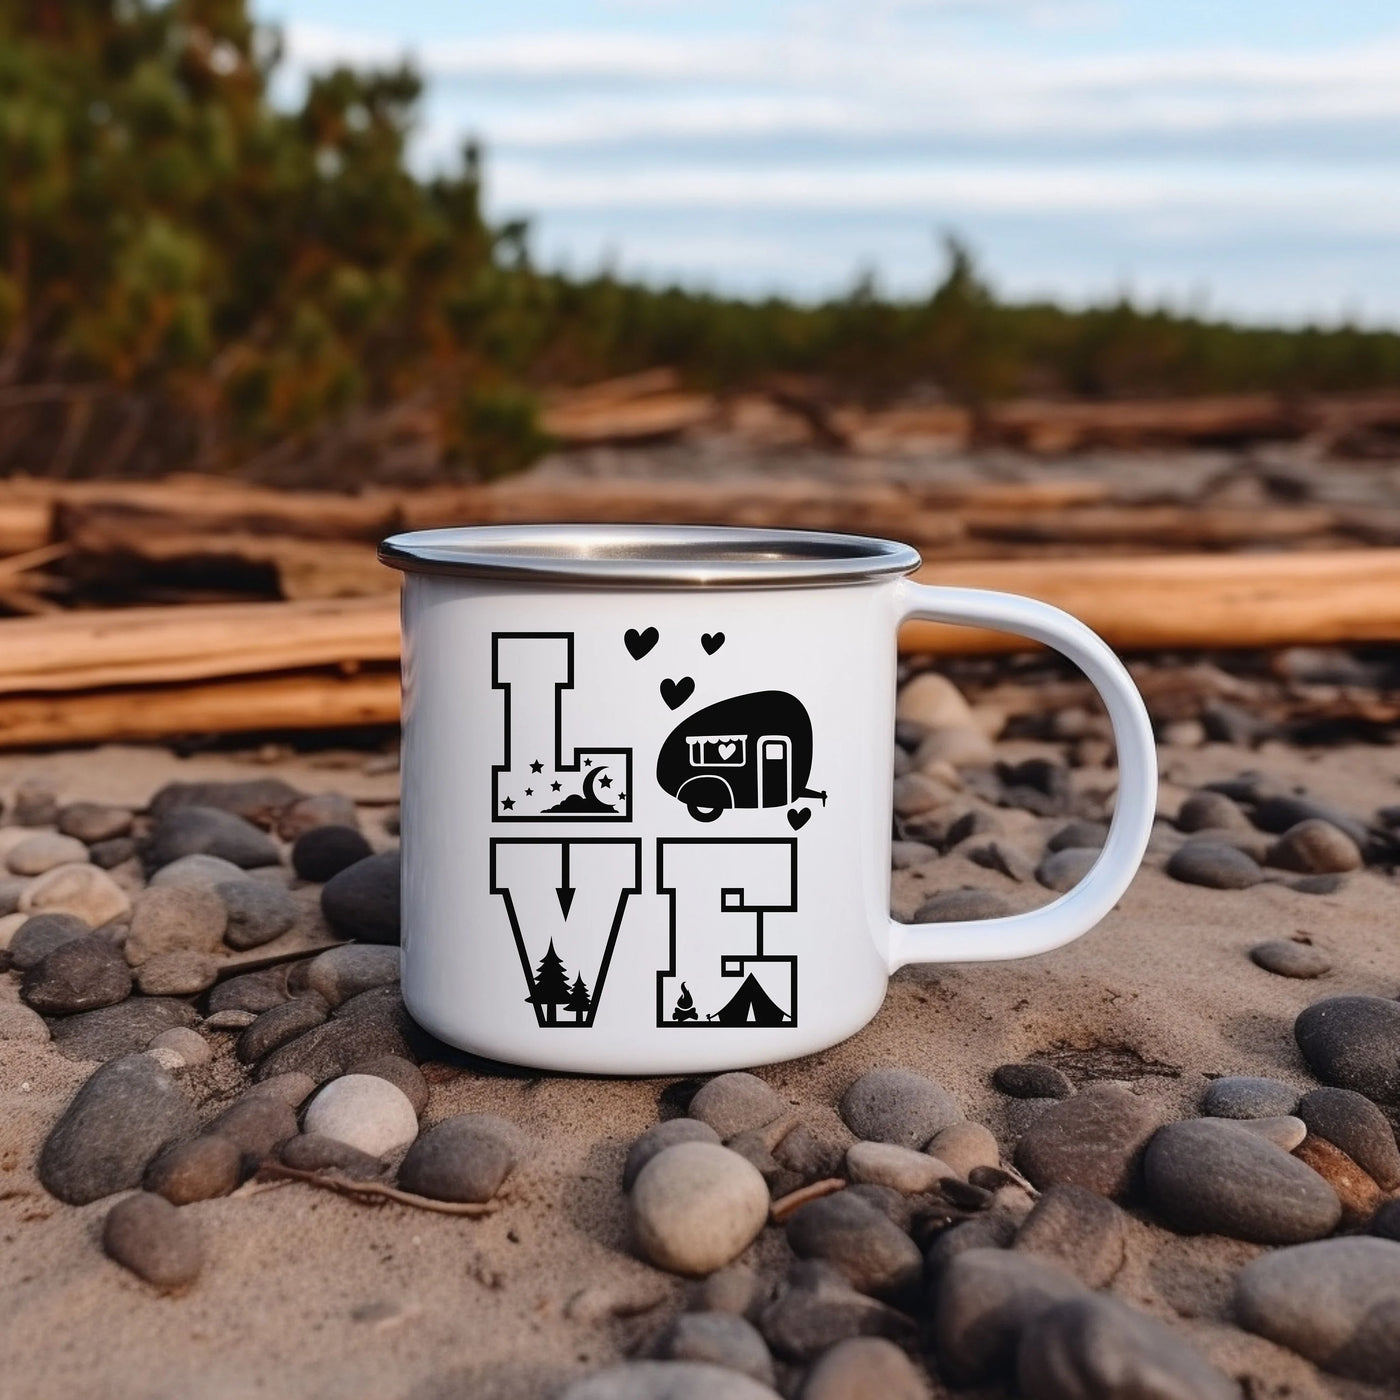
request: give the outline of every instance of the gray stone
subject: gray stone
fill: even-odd
[[[1383,1385],[1393,1383],[1400,1370],[1400,1242],[1372,1237],[1330,1239],[1263,1254],[1244,1267],[1236,1281],[1233,1310],[1241,1326],[1295,1352],[1333,1373]]]
[[[220,949],[228,913],[221,899],[211,890],[178,886],[149,888],[138,894],[133,904],[130,930],[124,946],[126,961],[135,967],[159,953],[186,949],[210,954]]]
[[[212,1058],[212,1050],[207,1041],[195,1030],[177,1026],[162,1032],[154,1037],[147,1047],[148,1050],[161,1049],[171,1050],[178,1054],[187,1066],[208,1063]]]
[[[925,1273],[931,1290],[935,1290],[953,1259],[971,1250],[1009,1249],[1014,1243],[1022,1218],[1008,1211],[991,1208],[939,1232],[927,1249],[925,1259]]]
[[[1051,1065],[1037,1062],[1022,1062],[1001,1065],[993,1073],[993,1083],[998,1090],[1010,1096],[1023,1099],[1033,1098],[1066,1099],[1074,1095],[1074,1087],[1063,1072]]]
[[[276,826],[277,835],[284,841],[293,842],[308,831],[327,825],[358,827],[358,816],[355,803],[346,795],[334,791],[300,798],[282,809],[277,817]]]
[[[22,1041],[34,1043],[44,1043],[50,1039],[49,1027],[41,1015],[22,1003],[0,1003],[0,1041]]]
[[[1252,815],[1255,826],[1264,831],[1283,835],[1304,821],[1319,820],[1338,829],[1349,837],[1358,846],[1366,846],[1369,836],[1365,824],[1346,813],[1309,797],[1282,794],[1263,797],[1256,805]]]
[[[1250,856],[1232,846],[1217,842],[1193,840],[1180,847],[1166,863],[1166,874],[1180,882],[1223,890],[1243,890],[1258,884],[1263,878],[1263,871]]]
[[[1400,1242],[1400,1198],[1386,1201],[1374,1214],[1368,1228],[1369,1234],[1395,1241]]]
[[[1117,1200],[1129,1197],[1135,1186],[1142,1154],[1160,1119],[1150,1103],[1115,1085],[1096,1085],[1069,1099],[1056,1102],[1037,1115],[1020,1140],[1016,1153],[1016,1165],[1034,1185],[1043,1190],[1058,1184],[1074,1184]]]
[[[274,1156],[279,1144],[296,1134],[299,1130],[295,1112],[286,1104],[265,1095],[241,1098],[206,1125],[205,1133],[227,1137],[239,1147],[248,1163],[255,1164]]]
[[[1056,853],[1071,849],[1099,851],[1108,839],[1108,828],[1105,823],[1076,819],[1057,830],[1046,842],[1047,852]]]
[[[360,993],[399,982],[400,956],[397,946],[348,944],[319,954],[310,963],[306,974],[307,988],[321,996],[330,1007],[336,1007]]]
[[[774,1383],[773,1362],[764,1339],[754,1326],[741,1317],[727,1312],[704,1312],[690,1311],[678,1315],[656,1341],[656,1354],[660,1359],[706,1363],[742,1373],[766,1385]]]
[[[702,1312],[725,1312],[740,1316],[747,1315],[759,1299],[764,1287],[754,1269],[742,1264],[732,1264],[711,1274],[693,1284],[688,1305],[692,1310]]]
[[[842,1191],[802,1205],[785,1223],[788,1245],[799,1258],[822,1260],[839,1270],[858,1291],[893,1299],[908,1295],[921,1279],[923,1259],[913,1241],[881,1211],[851,1191]]]
[[[194,1216],[181,1210],[159,1195],[142,1192],[126,1198],[111,1209],[104,1222],[102,1242],[108,1256],[162,1292],[176,1292],[192,1284],[203,1266],[204,1248],[201,1234]]]
[[[840,1342],[824,1353],[808,1375],[800,1393],[800,1400],[928,1400],[930,1392],[927,1380],[905,1353],[891,1342],[882,1338],[856,1337]]]
[[[1023,1331],[1017,1353],[1018,1388],[1025,1400],[1179,1400],[1239,1400],[1239,1386],[1220,1372],[1165,1325],[1110,1298],[1091,1296],[1063,1301],[1034,1318]]]
[[[246,879],[243,869],[231,862],[209,854],[194,854],[181,857],[158,869],[149,880],[150,888],[184,887],[214,890],[221,884]]]
[[[1068,847],[1046,856],[1036,869],[1036,879],[1044,887],[1057,892],[1067,892],[1082,882],[1098,859],[1100,852],[1098,848],[1084,848]]]
[[[1002,896],[987,890],[966,888],[939,892],[932,895],[921,904],[914,917],[914,922],[960,922],[1004,917],[1014,912],[1011,906]]]
[[[17,913],[20,907],[20,900],[29,883],[27,878],[0,874],[0,918]]]
[[[13,934],[9,948],[11,965],[21,971],[27,971],[60,945],[89,935],[91,931],[84,921],[70,913],[37,914],[28,918]]]
[[[1126,1250],[1127,1220],[1123,1212],[1103,1196],[1074,1185],[1056,1185],[1044,1192],[1026,1217],[1015,1237],[1015,1248],[1048,1258],[1063,1266],[1091,1289],[1106,1287],[1122,1266]]]
[[[1313,818],[1302,821],[1285,832],[1271,847],[1266,858],[1267,865],[1308,875],[1343,873],[1357,869],[1362,865],[1362,856],[1357,844],[1351,837],[1328,822]]]
[[[420,1117],[427,1107],[430,1094],[428,1082],[418,1066],[408,1059],[392,1055],[379,1055],[351,1065],[348,1072],[353,1075],[368,1075],[383,1079],[397,1087],[409,1101],[416,1115]]]
[[[181,808],[194,807],[219,810],[236,816],[261,827],[270,827],[285,808],[303,798],[304,794],[281,779],[271,777],[231,781],[174,782],[165,785],[152,797],[149,807],[150,815],[158,821]]]
[[[142,996],[130,998],[112,1006],[64,1017],[53,1022],[51,1028],[54,1045],[69,1059],[80,1061],[107,1061],[144,1050],[160,1033],[175,1027],[192,1025],[197,1017],[193,1008],[180,999]]]
[[[1354,995],[1328,998],[1310,1005],[1294,1021],[1294,1035],[1302,1055],[1318,1078],[1337,1087],[1352,1089],[1381,1104],[1400,1105],[1400,1002],[1374,996]]]
[[[203,1021],[203,1028],[210,1031],[243,1031],[257,1018],[254,1012],[237,1009],[225,1009],[210,1013]]]
[[[76,802],[65,806],[58,812],[56,824],[59,832],[80,841],[89,846],[127,836],[132,829],[133,813],[126,808],[95,802]]]
[[[70,1204],[82,1205],[121,1190],[137,1187],[150,1159],[170,1142],[193,1133],[197,1122],[194,1111],[172,1077],[147,1055],[125,1055],[99,1068],[77,1092],[43,1143],[38,1162],[39,1180],[51,1194]]]
[[[989,835],[1000,832],[1000,823],[995,815],[981,808],[972,808],[958,816],[948,827],[944,841],[944,850],[951,850],[974,836]]]
[[[1211,1082],[1202,1100],[1202,1113],[1207,1116],[1232,1119],[1264,1118],[1293,1113],[1299,1098],[1299,1090],[1275,1079],[1250,1076],[1227,1076]]]
[[[28,877],[38,876],[60,865],[86,862],[88,858],[87,847],[79,840],[54,832],[38,832],[14,845],[6,854],[6,866],[13,874]]]
[[[409,1043],[419,1035],[405,1012],[397,987],[384,987],[355,996],[335,1010],[332,1019],[269,1052],[257,1064],[254,1077],[261,1079],[294,1071],[309,1075],[318,1083],[348,1071],[353,1064],[383,1055],[413,1058]]]
[[[208,953],[178,949],[155,954],[137,968],[136,981],[141,992],[150,995],[194,995],[214,985],[220,963]]]
[[[279,1159],[286,1165],[303,1171],[330,1171],[359,1180],[369,1180],[380,1176],[384,1170],[384,1162],[336,1139],[304,1133],[284,1141],[279,1148]]]
[[[261,1080],[249,1086],[244,1092],[243,1099],[268,1098],[297,1110],[316,1088],[316,1082],[308,1075],[291,1072]]]
[[[308,830],[296,839],[291,852],[291,865],[300,878],[315,883],[324,883],[342,871],[373,854],[370,844],[356,827],[341,825],[321,825]]]
[[[689,1116],[707,1124],[723,1139],[768,1124],[789,1111],[789,1105],[757,1076],[743,1072],[732,1072],[713,1077],[698,1090],[690,1101]]]
[[[95,929],[128,913],[132,904],[125,891],[104,871],[91,864],[74,864],[59,865],[31,881],[20,897],[20,910],[30,914],[59,912],[73,914]]]
[[[920,1194],[936,1190],[941,1178],[956,1175],[951,1168],[934,1156],[895,1144],[868,1142],[857,1142],[848,1148],[845,1161],[848,1176],[853,1183],[881,1185],[905,1194]]]
[[[1155,1133],[1144,1158],[1147,1203],[1173,1228],[1190,1233],[1215,1233],[1263,1244],[1293,1244],[1330,1234],[1341,1218],[1341,1204],[1335,1192],[1316,1172],[1262,1136],[1226,1119],[1202,1118],[1169,1124]]]
[[[632,1143],[623,1167],[622,1190],[629,1193],[641,1169],[654,1157],[667,1148],[681,1142],[700,1141],[717,1144],[721,1142],[720,1136],[709,1124],[693,1118],[681,1117],[660,1122],[647,1130]]]
[[[260,1013],[289,1000],[286,984],[287,970],[285,964],[229,978],[218,983],[209,994],[207,1005],[210,1013],[228,1010],[241,1010]]]
[[[961,1120],[963,1116],[951,1094],[928,1078],[912,1071],[898,1068],[882,1068],[868,1071],[851,1084],[842,1098],[840,1109],[843,1120],[858,1137],[870,1141],[887,1142],[918,1149],[922,1148],[942,1129]]]
[[[1308,1136],[1307,1125],[1300,1119],[1290,1114],[1259,1118],[1232,1120],[1237,1127],[1256,1134],[1291,1154]]]
[[[1001,785],[1001,805],[1020,807],[1041,816],[1056,815],[1068,810],[1073,798],[1072,782],[1067,767],[1048,758],[1031,758],[1015,764],[998,763],[996,769]]]
[[[996,1167],[1000,1162],[1000,1152],[995,1136],[983,1125],[971,1121],[952,1124],[936,1133],[924,1150],[946,1164],[954,1174],[966,1178],[969,1172],[979,1166]]]
[[[1331,971],[1331,960],[1319,949],[1310,944],[1287,939],[1265,941],[1251,948],[1249,956],[1256,965],[1277,975],[1298,979],[1312,979]]]
[[[88,936],[62,942],[27,970],[21,982],[21,996],[28,1005],[41,1013],[63,1015],[112,1006],[129,996],[132,982],[130,971],[117,950],[104,939]]]
[[[1344,887],[1347,878],[1340,874],[1325,874],[1323,875],[1308,875],[1286,882],[1288,888],[1296,892],[1311,895],[1326,895],[1335,893]]]
[[[176,1206],[230,1194],[238,1185],[242,1174],[242,1151],[232,1139],[223,1135],[205,1134],[169,1146],[159,1153],[146,1168],[143,1181],[144,1189],[163,1197]]]
[[[493,1115],[467,1113],[445,1119],[419,1135],[399,1166],[398,1183],[402,1189],[433,1199],[481,1203],[493,1198],[516,1165],[517,1155],[508,1130],[503,1131],[501,1121]],[[763,1191],[766,1213],[767,1190]]]
[[[196,805],[174,806],[157,819],[145,845],[144,857],[149,868],[156,870],[184,856],[195,854],[206,854],[224,859],[243,869],[278,864],[279,852],[276,843],[261,830],[241,817],[215,807]]]
[[[559,1400],[778,1400],[777,1391],[739,1372],[699,1362],[646,1360],[625,1362],[571,1383],[560,1395]]]
[[[945,806],[951,791],[942,783],[920,772],[909,772],[895,779],[893,784],[892,803],[894,812],[901,817],[908,818],[919,817]]]
[[[53,825],[58,815],[57,793],[51,781],[44,777],[24,779],[15,789],[10,819],[15,825],[25,827],[43,827]]]
[[[876,1336],[912,1344],[917,1333],[911,1318],[888,1305],[855,1290],[838,1271],[819,1261],[797,1261],[774,1300],[764,1308],[759,1318],[760,1329],[774,1352],[788,1360],[799,1363],[809,1361],[840,1341],[857,1336]]]
[[[240,1036],[236,1049],[237,1056],[244,1064],[252,1064],[324,1023],[328,1016],[328,1009],[322,997],[313,994],[283,1002],[262,1013]]]
[[[1019,1251],[976,1249],[957,1254],[944,1271],[938,1287],[933,1319],[934,1348],[940,1371],[957,1385],[983,1382],[1012,1371],[1022,1333],[1036,1318],[1063,1300],[1085,1296],[1086,1290],[1078,1279],[1051,1261]]]
[[[241,951],[260,946],[271,941],[291,929],[298,917],[298,905],[288,890],[261,879],[242,878],[218,883],[213,890],[225,907],[227,923],[222,940],[230,947]]]
[[[119,837],[95,843],[88,848],[89,860],[97,867],[105,871],[111,870],[134,859],[139,854],[137,842],[132,837]]]
[[[1020,851],[1006,842],[993,841],[985,845],[969,847],[964,852],[969,860],[985,868],[994,870],[1019,883],[1028,883],[1036,877],[1036,864]]]
[[[939,853],[935,848],[922,842],[903,840],[892,841],[891,854],[892,868],[897,870],[917,867],[937,858]]]
[[[1400,1188],[1400,1154],[1394,1132],[1384,1114],[1364,1095],[1348,1089],[1326,1087],[1307,1092],[1298,1102],[1294,1111],[1310,1132],[1328,1141],[1345,1153],[1383,1189],[1389,1191]]]
[[[321,909],[331,927],[343,937],[369,943],[397,944],[400,936],[400,898],[401,880],[399,851],[395,849],[367,857],[337,874],[322,887]]]
[[[305,1132],[341,1141],[373,1157],[383,1157],[408,1146],[418,1136],[418,1120],[412,1104],[402,1090],[386,1079],[371,1075],[348,1074],[331,1080],[322,1086],[307,1106],[303,1118]]]
[[[1177,816],[1176,825],[1182,832],[1193,832],[1205,830],[1227,830],[1248,831],[1253,829],[1248,817],[1235,801],[1221,793],[1209,791],[1196,791],[1184,800]]]

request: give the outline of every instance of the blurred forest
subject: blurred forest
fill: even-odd
[[[405,160],[422,87],[411,69],[328,72],[313,78],[295,111],[273,104],[268,85],[281,56],[276,32],[251,20],[245,0],[0,0],[0,474],[70,477],[148,476],[174,470],[228,472],[347,488],[372,480],[447,475],[486,480],[527,464],[545,450],[540,394],[665,365],[691,387],[727,391],[799,379],[808,392],[868,405],[941,399],[973,408],[1016,396],[1112,399],[1263,391],[1280,395],[1400,388],[1400,334],[1345,327],[1292,330],[1238,327],[1120,302],[1084,311],[1000,301],[979,277],[966,248],[950,240],[946,272],[926,299],[887,300],[868,282],[821,304],[737,300],[694,291],[629,284],[609,275],[569,279],[533,266],[525,224],[491,225],[482,214],[482,161],[468,146],[455,170],[421,179]]]

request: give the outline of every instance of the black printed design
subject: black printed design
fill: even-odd
[[[634,660],[642,660],[653,648],[659,639],[659,633],[657,627],[649,626],[643,630],[629,629],[624,633],[624,644]]]
[[[661,695],[668,707],[673,710],[686,702],[694,691],[695,685],[693,678],[686,676],[678,680],[667,678],[662,680],[659,687]]]
[[[601,1001],[616,942],[630,896],[641,892],[641,841],[636,839],[586,838],[558,841],[495,837],[490,846],[491,893],[503,898],[528,994],[525,999],[540,1027],[592,1027]]]
[[[784,806],[801,798],[826,800],[826,794],[806,787],[812,763],[812,728],[806,709],[794,696],[782,691],[763,691],[722,700],[687,717],[674,729],[661,748],[656,769],[659,786],[684,803],[695,820],[713,822],[727,809]],[[796,830],[807,818],[788,816]]]
[[[797,911],[797,842],[791,838],[730,841],[698,838],[660,839],[657,843],[657,891],[669,897],[669,964],[657,974],[656,1024],[661,1027],[797,1026],[797,955],[771,952],[765,948],[765,915]]]
[[[726,635],[722,632],[702,634],[701,643],[704,650],[708,655],[713,655],[724,643]]]
[[[504,692],[504,760],[492,769],[492,820],[497,821],[627,821],[631,820],[632,752],[630,748],[573,748],[570,761],[565,761],[565,693],[574,686],[574,637],[572,633],[496,633],[492,640],[492,686]]]

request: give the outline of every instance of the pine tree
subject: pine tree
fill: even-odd
[[[557,1024],[557,1006],[569,1003],[571,994],[566,972],[551,940],[550,944],[535,973],[533,993],[529,1000],[537,1007],[545,1010],[547,1024]]]
[[[574,1012],[576,1022],[582,1022],[587,1014],[591,1007],[591,999],[589,991],[580,972],[576,977],[570,990],[566,1008]]]

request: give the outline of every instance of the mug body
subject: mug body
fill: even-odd
[[[713,1071],[809,1055],[852,1034],[875,1014],[886,991],[896,589],[899,574],[812,586],[706,586],[703,581],[599,586],[593,581],[500,577],[448,569],[406,572],[404,591],[403,886],[403,997],[413,1018],[442,1040],[484,1057],[551,1070],[634,1075]],[[588,552],[588,527],[571,527],[574,548]]]

